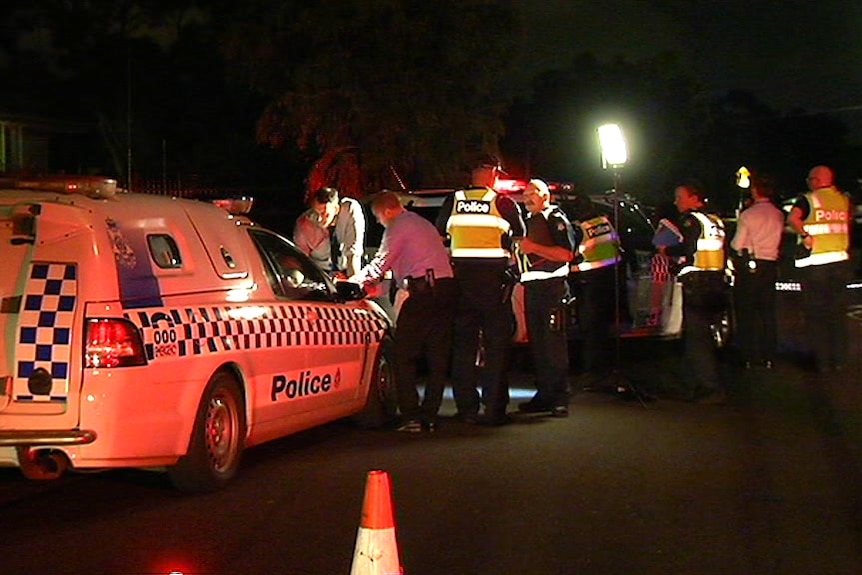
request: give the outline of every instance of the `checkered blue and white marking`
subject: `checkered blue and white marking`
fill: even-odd
[[[71,348],[71,337],[77,293],[77,268],[75,264],[65,263],[46,263],[32,262],[24,291],[17,338],[17,367],[13,385],[15,401],[50,402],[65,402],[68,396],[69,372]],[[51,376],[52,385],[49,394],[34,394],[28,388],[27,379],[37,368],[44,368]]]
[[[142,329],[148,360],[166,356],[196,356],[238,350],[250,350],[297,346],[326,347],[350,346],[379,341],[385,336],[386,322],[368,310],[332,305],[297,302],[296,303],[264,306],[219,306],[145,309],[126,313],[126,318]]]

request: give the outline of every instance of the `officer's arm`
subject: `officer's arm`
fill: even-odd
[[[361,205],[356,201],[348,201],[341,206],[345,211],[346,220],[342,229],[343,237],[340,238],[344,246],[344,254],[346,261],[346,271],[348,275],[353,275],[361,268],[361,261],[364,249],[365,219]]]
[[[498,195],[496,203],[497,208],[501,215],[510,225],[510,235],[513,237],[518,237],[526,235],[526,228],[519,208],[517,203],[509,197]]]
[[[294,227],[293,240],[295,245],[305,254],[310,256],[314,247],[310,242],[309,232],[311,231],[309,228],[310,223],[305,213],[296,220]]]
[[[439,211],[435,222],[435,226],[437,229],[440,236],[446,241],[448,238],[448,233],[447,229],[448,221],[452,211],[454,200],[454,194],[446,197]]]
[[[737,228],[731,243],[731,248],[737,252],[740,252],[748,246],[750,240],[749,237],[750,236],[745,214],[741,213],[737,222]]]
[[[806,235],[803,222],[808,216],[810,207],[807,199],[804,195],[800,195],[795,201],[787,217],[787,223],[796,234],[804,236]]]
[[[573,230],[571,225],[566,221],[555,218],[550,221],[552,237],[555,245],[544,245],[537,243],[526,237],[517,240],[522,251],[527,254],[534,254],[546,260],[554,262],[571,262],[574,258],[574,251],[575,247]]]
[[[521,249],[524,253],[537,255],[546,260],[556,262],[568,262],[572,260],[574,256],[573,251],[558,245],[549,246],[539,244],[527,238],[521,238],[518,242]]]
[[[697,250],[697,241],[700,235],[700,224],[694,216],[686,215],[681,224],[681,232],[683,236],[683,240],[680,244],[667,247],[665,253],[669,256],[677,258],[686,258],[687,262],[692,259]]]

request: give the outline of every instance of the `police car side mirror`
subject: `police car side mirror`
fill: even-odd
[[[336,291],[339,297],[344,300],[347,301],[363,299],[365,297],[365,293],[361,285],[353,282],[345,281],[337,281],[335,283]]]

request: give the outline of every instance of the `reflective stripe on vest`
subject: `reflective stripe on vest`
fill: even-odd
[[[581,272],[608,266],[615,264],[620,260],[619,246],[619,236],[606,216],[598,216],[578,224],[582,231],[583,238],[577,250],[583,257],[583,261],[571,266],[572,272]]]
[[[522,255],[518,260],[521,273],[520,281],[525,282],[568,276],[569,271],[569,263],[551,261],[535,254],[527,255]],[[552,205],[547,207],[539,213],[531,214],[527,220],[527,237],[538,244],[545,246],[551,246],[555,245],[549,219],[554,214],[560,210],[557,206]],[[564,214],[560,211],[559,216],[565,218]]]
[[[509,256],[509,252],[502,247],[501,238],[509,232],[510,224],[501,215],[496,206],[496,192],[488,188],[478,188],[455,191],[452,211],[447,224],[447,231],[450,236],[450,249],[452,258],[504,258]]]
[[[716,216],[693,211],[689,213],[700,222],[701,232],[697,241],[693,264],[682,268],[678,275],[682,276],[693,271],[720,271],[725,269],[726,262],[724,249],[725,235],[722,221]]]
[[[809,212],[803,223],[804,231],[811,236],[813,241],[810,256],[795,260],[796,268],[817,265],[821,265],[848,260],[850,205],[848,198],[834,187],[817,189],[805,195],[809,203]]]
[[[568,264],[563,263],[560,267],[553,271],[530,270],[522,273],[520,277],[520,281],[525,282],[548,279],[558,277],[565,277],[569,274]]]

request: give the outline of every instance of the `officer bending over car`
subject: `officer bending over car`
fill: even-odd
[[[434,225],[419,215],[404,209],[396,192],[384,191],[373,196],[370,203],[372,212],[384,229],[380,247],[371,261],[348,280],[369,288],[369,295],[378,296],[372,288],[379,285],[387,271],[391,270],[398,288],[410,292],[400,310],[395,331],[394,367],[399,407],[403,420],[398,430],[408,432],[433,431],[436,427],[436,418],[441,405],[448,374],[453,316],[457,300],[457,289],[447,251]],[[424,357],[429,372],[421,404],[417,388],[419,381],[418,363]]]

